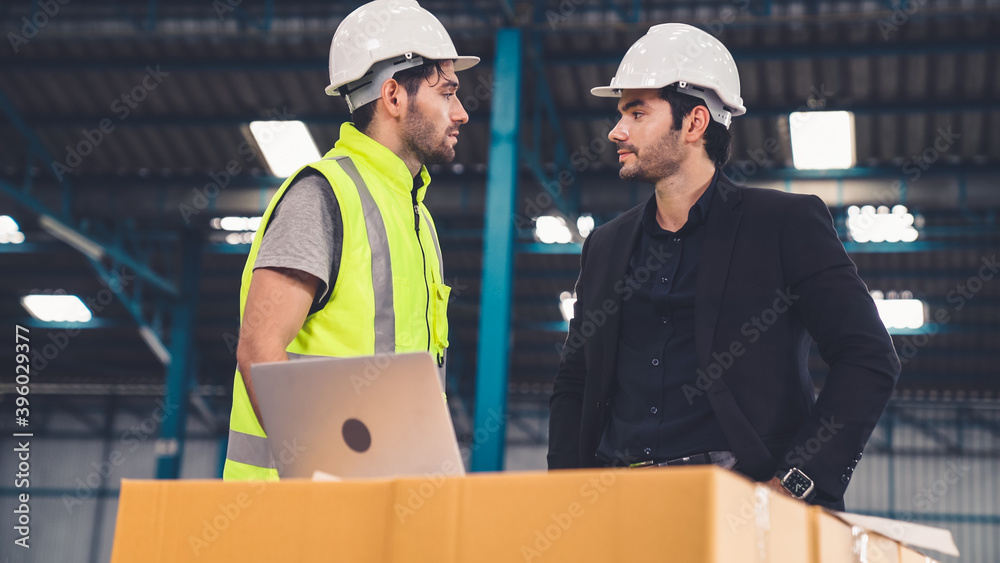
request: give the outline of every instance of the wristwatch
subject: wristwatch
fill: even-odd
[[[794,467],[789,469],[777,471],[775,475],[780,481],[782,486],[794,497],[801,500],[808,501],[813,495],[815,491],[814,482],[807,475],[797,468]]]

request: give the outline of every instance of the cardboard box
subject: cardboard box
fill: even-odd
[[[774,495],[767,498],[765,512],[757,485],[733,473],[712,466],[640,470],[607,469],[529,473],[476,474],[463,477],[437,477],[321,482],[290,480],[274,483],[202,481],[122,481],[112,562],[241,561],[387,561],[484,562],[673,560],[691,563],[784,563],[809,560],[808,511],[802,503]]]
[[[860,560],[870,563],[900,563],[899,543],[884,536],[847,523],[837,516],[819,507],[809,507],[813,528],[812,532],[813,544],[813,563],[855,563]],[[862,551],[866,554],[866,560],[859,557]]]

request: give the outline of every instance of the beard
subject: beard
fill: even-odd
[[[429,118],[411,103],[409,112],[402,128],[402,140],[406,148],[423,164],[443,164],[451,162],[456,156],[454,147],[448,144],[448,136],[458,130],[457,126],[442,133],[439,130]]]
[[[618,150],[628,150],[633,152],[634,162],[629,165],[622,165],[619,174],[621,179],[627,181],[645,182],[655,184],[658,180],[675,175],[681,166],[680,141],[680,130],[671,128],[655,143],[639,152],[637,148],[631,145],[623,144],[618,144]]]

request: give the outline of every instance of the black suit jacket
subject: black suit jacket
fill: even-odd
[[[740,470],[758,480],[768,480],[777,468],[799,467],[828,498],[841,499],[863,449],[891,395],[899,372],[899,361],[873,301],[836,234],[829,210],[819,197],[737,186],[720,173],[706,223],[696,298],[695,345],[701,376],[684,390],[690,401],[709,400],[741,462]],[[583,247],[575,308],[550,401],[549,469],[595,466],[596,450],[610,412],[616,384],[615,371],[622,301],[631,298],[634,289],[626,275],[630,254],[639,236],[643,204],[591,232]],[[830,370],[818,400],[807,365],[811,334]],[[756,450],[763,453],[750,468],[744,464]]]

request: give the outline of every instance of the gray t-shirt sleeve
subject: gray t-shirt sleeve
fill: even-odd
[[[296,269],[317,277],[321,283],[316,292],[310,314],[322,309],[329,297],[330,290],[335,284],[340,262],[343,238],[343,226],[337,199],[327,179],[320,173],[306,169],[293,182],[285,192],[272,214],[259,249],[254,269],[266,267]]]

